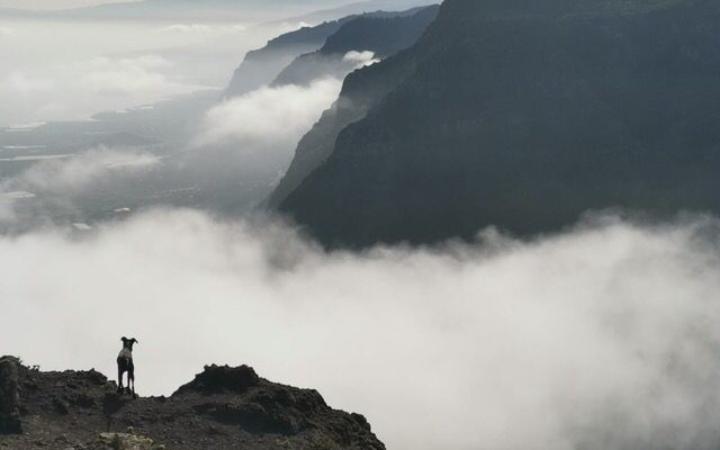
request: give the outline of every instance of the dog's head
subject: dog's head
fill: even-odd
[[[127,339],[129,338],[123,337],[121,339],[123,343],[123,348],[125,348],[131,351],[132,351],[133,345],[140,342],[137,339],[133,338]]]

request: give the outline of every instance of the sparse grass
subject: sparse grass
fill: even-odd
[[[123,442],[122,441],[119,435],[116,434],[111,442],[110,447],[114,450],[124,450]]]
[[[340,450],[341,447],[333,440],[331,438],[324,436],[314,438],[310,448],[313,450]]]

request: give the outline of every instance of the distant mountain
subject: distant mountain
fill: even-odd
[[[286,69],[288,73],[283,79],[289,83],[293,68],[285,69],[298,57],[327,47],[326,40],[342,30],[341,34],[338,38],[329,40],[333,45],[347,47],[351,44],[358,46],[353,48],[376,47],[381,48],[387,52],[402,45],[410,46],[420,34],[414,30],[422,25],[422,19],[397,23],[402,27],[395,33],[388,33],[386,23],[379,20],[414,15],[418,10],[410,10],[401,12],[374,11],[358,15],[352,15],[311,27],[304,27],[298,30],[284,34],[268,42],[266,46],[260,49],[248,52],[241,65],[237,68],[225,93],[226,98],[238,96],[270,83]],[[315,73],[329,73],[335,67],[319,66],[313,68]],[[356,25],[347,26],[356,23],[366,28],[362,36],[356,34]],[[374,44],[379,39],[388,39],[388,43]],[[373,26],[377,26],[377,37],[373,37]],[[372,19],[378,19],[378,22],[366,22]],[[327,50],[324,54],[329,54],[332,50]],[[368,44],[362,42],[364,37]]]
[[[282,448],[313,449],[384,450],[385,446],[376,438],[364,416],[331,409],[318,392],[273,383],[261,378],[249,367],[208,366],[190,382],[180,388],[170,397],[133,397],[127,394],[117,394],[116,384],[97,371],[44,372],[23,366],[15,357],[1,357],[0,362],[0,432],[3,448],[14,449],[49,448],[54,449],[73,448],[155,450],[170,448],[179,450],[220,449],[272,450]]]
[[[523,235],[558,229],[576,221],[586,210],[620,207],[661,216],[682,211],[720,211],[720,128],[716,123],[720,113],[720,45],[720,2],[707,0],[446,0],[436,21],[415,47],[347,77],[340,99],[300,143],[293,165],[271,200],[326,245],[366,246],[381,242],[431,243],[453,237],[472,238],[479,229],[492,225]]]
[[[314,51],[322,46],[327,38],[339,30],[342,25],[354,17],[347,17],[342,19],[327,22],[311,27],[304,27],[298,30],[284,34],[268,42],[265,47],[247,53],[242,63],[235,71],[224,96],[230,98],[247,93],[269,83],[288,65],[296,58],[305,53]]]
[[[357,15],[372,11],[382,10],[389,11],[402,11],[424,6],[428,6],[440,3],[438,0],[366,0],[362,1],[358,1],[344,5],[316,11],[296,17],[295,20],[311,23],[316,23],[350,15]]]
[[[279,74],[274,83],[276,85],[293,84],[302,85],[324,76],[334,76],[341,79],[363,62],[347,56],[351,52],[372,52],[373,58],[383,59],[411,46],[416,42],[436,16],[439,6],[430,6],[392,15],[363,15],[346,22],[332,35],[328,37],[322,48],[314,52],[305,54],[297,58]]]

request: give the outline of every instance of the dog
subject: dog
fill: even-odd
[[[123,376],[127,371],[127,390],[134,396],[136,396],[135,391],[135,385],[134,366],[132,353],[134,344],[139,343],[137,339],[133,338],[129,339],[125,337],[122,337],[123,347],[117,358],[118,374],[118,393],[121,393],[125,391],[123,384]]]

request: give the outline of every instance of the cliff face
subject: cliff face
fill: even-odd
[[[353,17],[323,23],[314,27],[305,27],[299,30],[284,34],[268,42],[266,46],[260,49],[248,52],[240,66],[235,71],[225,94],[226,98],[236,97],[256,89],[270,82],[289,64],[297,57],[303,54],[317,50],[324,44],[327,37],[333,34],[345,23]]]
[[[226,98],[236,97],[268,84],[276,80],[274,84],[299,84],[305,81],[308,73],[333,75],[337,69],[338,62],[334,58],[325,57],[353,50],[372,50],[383,55],[388,55],[413,44],[430,22],[424,18],[428,11],[412,19],[422,8],[414,8],[406,11],[377,11],[348,16],[312,27],[306,27],[282,35],[269,41],[265,47],[247,53],[241,65],[237,68],[225,93]]]
[[[0,446],[15,449],[47,448],[52,449],[82,448],[89,449],[130,448],[143,449],[240,449],[257,450],[293,448],[300,449],[333,449],[384,450],[384,446],[374,435],[364,417],[331,409],[316,391],[279,385],[260,378],[251,368],[244,366],[235,368],[210,366],[171,396],[133,399],[116,393],[116,385],[98,372],[41,372],[22,366],[15,360],[4,358],[8,365],[0,364],[0,406],[9,405],[9,399],[14,398],[22,428],[0,429],[0,433],[14,433],[0,437]],[[4,421],[6,410],[0,411],[0,426],[9,423]]]
[[[324,45],[317,51],[300,56],[279,74],[274,83],[276,85],[295,84],[300,85],[307,84],[320,77],[333,76],[341,79],[357,67],[359,62],[345,56],[352,51],[362,52],[371,51],[376,59],[384,59],[413,45],[436,17],[439,6],[431,6],[398,13],[394,16],[362,16],[347,22],[335,33],[328,37]]]
[[[323,137],[298,149],[295,165],[305,169],[289,172],[274,201],[327,245],[365,246],[380,242],[430,243],[452,237],[470,238],[481,228],[492,224],[523,235],[553,230],[574,222],[587,209],[619,207],[665,215],[682,210],[719,211],[720,129],[715,122],[720,114],[720,46],[720,4],[705,0],[547,0],[445,0],[438,18],[418,44],[409,50],[348,78],[339,103],[306,138]],[[355,113],[348,120],[338,120],[346,104]]]
[[[369,110],[375,106],[415,70],[417,63],[417,48],[411,47],[382,62],[351,73],[346,77],[339,99],[322,116],[316,124],[299,142],[294,158],[287,172],[268,200],[268,207],[273,210],[280,209],[287,212],[288,208],[285,203],[289,195],[296,190],[305,179],[326,161],[333,152],[338,135],[349,125],[364,118]]]

